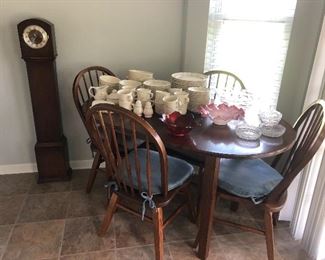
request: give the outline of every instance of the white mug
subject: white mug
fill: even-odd
[[[164,105],[163,108],[165,114],[170,114],[174,112],[175,111],[179,111],[179,109],[182,103],[179,101],[178,97],[173,95],[174,96],[167,96],[163,98]]]
[[[163,98],[166,96],[170,96],[170,93],[165,91],[157,90],[155,96],[155,105],[158,104],[162,104],[163,102]]]
[[[135,98],[136,94],[136,91],[137,87],[130,85],[123,85],[121,89],[129,90],[133,92],[132,93],[133,98]]]
[[[132,91],[127,89],[122,89],[117,92],[119,96],[119,103],[120,101],[123,102],[131,102],[132,104],[133,98]]]
[[[179,112],[184,115],[187,113],[187,109],[189,102],[189,93],[184,91],[179,91],[175,92],[175,97],[176,95],[181,103],[180,107],[179,108]]]

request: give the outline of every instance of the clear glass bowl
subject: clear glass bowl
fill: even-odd
[[[285,133],[286,129],[285,127],[279,124],[273,126],[267,125],[263,123],[260,126],[262,133],[262,135],[269,137],[271,137],[276,138],[281,136]]]
[[[259,117],[261,121],[264,125],[273,126],[278,125],[282,117],[282,113],[278,111],[274,110],[270,110],[262,112],[259,115]]]
[[[242,139],[252,141],[258,140],[262,134],[261,129],[258,127],[250,125],[245,124],[241,124],[237,126],[235,131],[237,136]]]

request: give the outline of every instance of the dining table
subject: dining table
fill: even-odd
[[[187,135],[181,136],[175,136],[170,133],[165,125],[160,119],[160,115],[154,114],[152,118],[145,118],[157,132],[164,143],[167,149],[186,155],[191,154],[195,157],[197,155],[204,160],[204,167],[201,186],[199,213],[199,241],[197,254],[200,259],[205,259],[208,257],[211,232],[213,223],[213,217],[215,209],[216,195],[221,158],[244,159],[248,159],[272,157],[285,152],[292,147],[296,136],[296,132],[291,125],[282,119],[280,123],[287,129],[281,137],[274,138],[262,136],[256,141],[249,141],[239,138],[236,134],[236,122],[230,122],[226,125],[216,125],[207,117],[202,117],[199,114],[193,113],[194,118],[198,126],[194,128]]]

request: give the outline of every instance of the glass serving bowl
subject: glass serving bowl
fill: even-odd
[[[225,125],[232,120],[237,120],[244,117],[245,113],[243,109],[235,106],[234,105],[230,106],[224,103],[217,105],[216,105],[212,103],[207,105],[202,105],[198,108],[201,114],[201,116],[205,117],[207,116],[212,120],[214,124],[219,125]]]
[[[250,141],[254,141],[259,139],[262,134],[262,132],[260,128],[258,127],[246,124],[241,124],[237,126],[235,131],[237,136],[242,139]]]
[[[278,125],[282,117],[282,113],[278,111],[274,110],[267,110],[269,111],[264,111],[259,114],[259,117],[261,121],[264,125],[273,126]]]
[[[163,114],[161,120],[166,126],[170,133],[171,134],[175,136],[182,136],[186,135],[197,125],[192,114],[189,114],[183,115],[178,112],[174,112],[170,114]]]
[[[273,126],[267,125],[263,123],[260,126],[262,133],[262,135],[269,137],[271,137],[276,138],[281,136],[285,133],[286,129],[285,127],[279,124]]]

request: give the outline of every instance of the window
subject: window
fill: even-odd
[[[260,109],[272,107],[276,107],[288,45],[296,2],[296,0],[210,0],[209,18],[207,40],[205,63],[205,71],[216,69],[226,70],[232,72],[241,78],[246,88],[253,96],[255,105]]]

